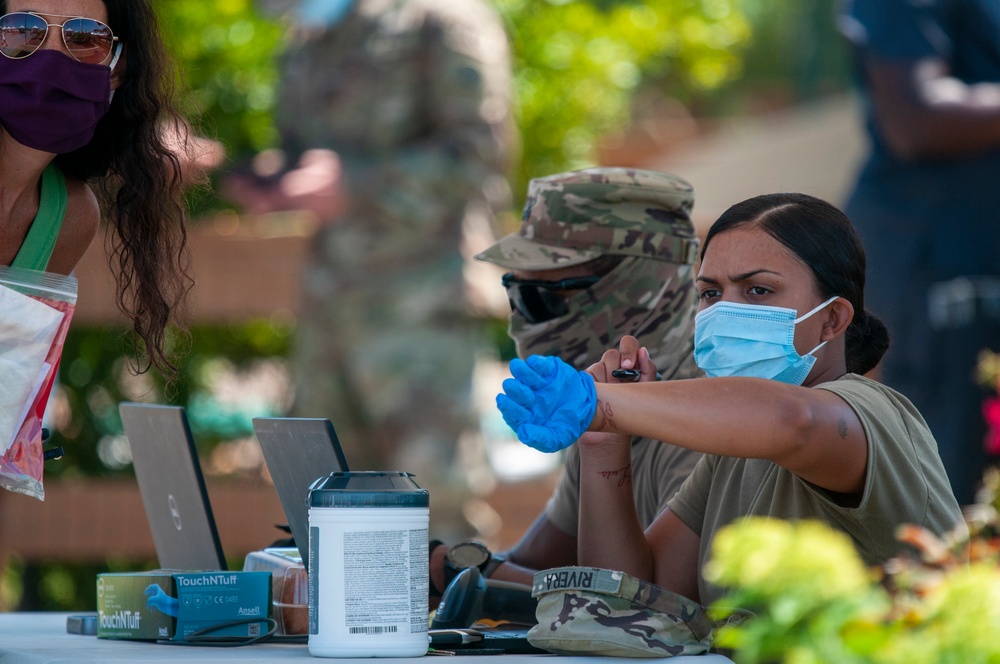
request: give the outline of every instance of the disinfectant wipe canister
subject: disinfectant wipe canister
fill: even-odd
[[[428,491],[419,488],[407,472],[337,472],[316,481],[310,488],[307,500],[309,507],[309,625],[308,648],[313,657],[404,657],[425,655],[428,649],[428,544],[429,502]]]

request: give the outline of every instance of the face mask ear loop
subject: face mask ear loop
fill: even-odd
[[[839,298],[839,296],[833,296],[826,301],[822,303],[804,315],[793,320],[793,324],[797,324],[807,319],[817,312],[821,310],[827,306],[835,300]]]
[[[833,296],[806,314],[794,320],[792,323],[797,324],[802,321],[807,319],[814,314],[827,306],[840,296]],[[806,356],[811,356],[826,344],[828,341],[823,341],[813,349],[806,354]]]
[[[808,313],[804,316],[800,316],[793,321],[797,324],[808,318],[821,309],[840,297],[839,295],[834,295],[834,296]],[[811,355],[827,344],[823,341],[805,355]]]
[[[806,356],[811,356],[824,346],[827,342],[828,341],[823,341],[813,349],[806,354]]]
[[[109,66],[111,71],[113,72],[118,62],[123,50],[124,44],[120,41],[115,43],[112,60]]]
[[[115,66],[116,66],[122,53],[124,46],[122,42],[116,42],[113,53],[113,57],[109,66],[112,73],[113,74]],[[112,102],[116,91],[115,89],[111,89],[109,95],[109,104]]]

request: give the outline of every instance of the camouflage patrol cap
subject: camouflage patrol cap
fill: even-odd
[[[694,199],[692,185],[675,175],[654,171],[613,167],[600,167],[558,174],[531,180],[519,231],[500,240],[474,257],[509,269],[542,270],[572,266],[590,261],[603,255],[636,256],[677,263],[694,263],[697,256],[698,242],[690,216]]]
[[[532,645],[557,654],[579,654],[632,657],[661,657],[702,654],[709,651],[717,625],[710,618],[704,607],[690,599],[618,571],[585,567],[563,567],[538,572],[533,576],[532,596],[538,599],[536,611],[537,624],[529,630],[527,637]],[[748,612],[740,612],[726,619],[726,623],[743,621]]]

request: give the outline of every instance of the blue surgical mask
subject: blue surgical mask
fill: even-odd
[[[799,355],[794,346],[795,325],[805,320],[836,300],[836,295],[797,319],[795,309],[727,302],[719,302],[698,313],[695,319],[695,362],[709,377],[741,376],[771,379],[790,384],[801,385],[817,360],[813,354],[827,342],[822,342],[806,355]]]

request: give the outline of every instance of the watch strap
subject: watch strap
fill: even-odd
[[[491,553],[490,559],[486,562],[485,569],[482,570],[483,574],[486,578],[491,578],[496,569],[506,561],[507,557],[506,553]]]
[[[444,589],[437,589],[434,584],[433,577],[428,568],[428,575],[429,597],[438,598],[443,596]],[[428,543],[428,557],[429,569],[430,567],[430,561],[436,548],[444,544],[444,542],[435,538]],[[447,566],[445,567],[446,584],[447,586]]]

